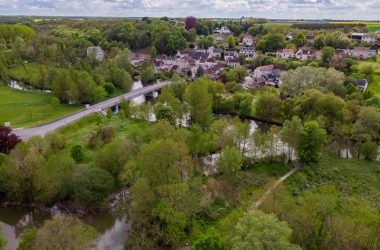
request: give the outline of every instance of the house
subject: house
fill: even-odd
[[[239,51],[239,55],[243,55],[247,58],[252,58],[256,57],[256,52],[255,48],[243,48]]]
[[[228,27],[224,26],[223,25],[220,29],[218,28],[214,29],[213,32],[216,33],[224,34],[228,34],[232,33],[229,29]]]
[[[204,75],[213,79],[216,79],[221,72],[223,72],[223,70],[227,67],[223,64],[219,63],[213,66],[214,67],[209,68],[204,71]]]
[[[293,49],[283,49],[277,52],[277,56],[283,59],[287,59],[296,57],[295,56],[295,53]]]
[[[370,57],[369,54],[370,49],[367,47],[354,47],[351,51],[351,56],[355,58],[364,59],[368,59]]]
[[[265,76],[273,72],[274,68],[274,65],[272,64],[270,65],[269,65],[258,67],[255,69],[253,74],[255,78],[259,78],[260,77]]]
[[[250,35],[245,35],[242,40],[243,44],[244,45],[248,46],[252,46],[254,42],[254,40],[252,36]]]
[[[235,51],[224,51],[224,60],[227,60],[235,58],[239,56],[239,54]]]
[[[235,68],[239,66],[240,66],[240,60],[237,58],[233,58],[228,60],[227,61],[227,65],[231,67]]]
[[[305,48],[301,48],[296,52],[295,57],[300,60],[306,60],[310,58],[314,58],[315,56],[315,51],[311,49]]]
[[[102,48],[98,46],[94,46],[96,47],[91,47],[87,48],[87,56],[89,57],[91,56],[95,56],[96,60],[101,61],[104,59],[104,52]]]
[[[365,92],[368,86],[368,81],[365,79],[359,79],[357,80],[356,81],[357,87],[361,90],[359,91]]]
[[[214,66],[218,63],[217,62],[214,58],[210,58],[206,60],[203,64],[204,67],[209,68]]]
[[[219,59],[222,55],[223,50],[218,48],[210,47],[207,51],[210,55],[211,57],[216,58],[214,57],[219,57]]]
[[[285,36],[286,40],[292,40],[296,37],[297,33],[293,32],[290,32]]]
[[[306,39],[308,44],[312,44],[314,42],[315,36],[314,34],[310,34],[306,36]]]
[[[370,34],[366,33],[352,33],[351,35],[351,39],[357,41],[361,42],[374,43],[378,41],[378,39],[377,35]]]
[[[341,59],[344,58],[351,55],[349,54],[351,53],[350,50],[344,49],[336,49],[335,54],[335,56],[333,56],[337,59]]]

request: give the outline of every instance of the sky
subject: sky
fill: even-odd
[[[273,19],[328,19],[351,20],[376,20],[380,19],[380,0],[0,0],[0,15],[36,15],[59,16],[86,16],[119,17],[140,17],[144,16],[155,17],[169,16],[170,17],[184,17],[188,16],[203,17],[226,17],[230,18],[237,17],[261,17]]]

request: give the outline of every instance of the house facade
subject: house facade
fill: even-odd
[[[93,56],[95,56],[96,60],[101,61],[104,59],[104,52],[102,48],[98,46],[93,46],[95,47],[91,47],[87,48],[87,55],[88,57]]]
[[[277,52],[277,56],[283,59],[287,59],[296,57],[295,56],[295,53],[293,49],[283,49]]]
[[[254,40],[252,36],[250,35],[245,35],[242,40],[243,44],[244,45],[248,46],[252,46],[254,42]]]
[[[243,55],[247,58],[252,58],[256,57],[256,52],[255,48],[243,48],[239,51],[239,55]]]

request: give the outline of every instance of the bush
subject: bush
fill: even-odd
[[[34,246],[37,234],[37,230],[36,228],[33,228],[26,230],[24,234],[22,236],[18,247],[17,250],[29,250],[34,248]]]
[[[105,91],[110,95],[114,93],[115,89],[115,87],[111,82],[107,82],[104,86]]]
[[[225,244],[217,235],[209,234],[204,234],[206,235],[202,235],[194,244],[191,249],[194,250],[222,250],[226,249]]]
[[[374,161],[376,158],[378,154],[378,148],[377,144],[371,141],[367,141],[361,145],[361,151],[365,159],[369,161]]]
[[[85,152],[84,153],[84,148],[80,145],[76,145],[71,148],[71,156],[77,164],[78,163],[79,163],[83,161]]]
[[[80,167],[73,175],[72,180],[73,198],[78,201],[94,207],[99,207],[103,204],[105,199],[112,191],[114,187],[114,180],[110,174],[104,170],[96,167]]]

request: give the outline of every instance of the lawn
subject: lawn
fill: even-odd
[[[17,81],[26,83],[33,86],[37,85],[37,84],[39,80],[41,67],[45,67],[38,64],[32,63],[28,64],[23,65],[25,66],[18,66],[11,69],[10,70],[10,74],[11,78],[17,80]]]
[[[353,77],[358,78],[365,78],[361,71],[361,68],[366,65],[372,65],[375,70],[374,74],[370,77],[369,82],[368,90],[372,91],[376,95],[380,96],[380,59],[379,55],[376,59],[376,63],[375,61],[358,61],[358,66],[357,64],[354,68],[354,72]]]
[[[19,91],[6,86],[0,85],[0,124],[7,122],[11,122],[11,127],[15,128],[20,127],[29,127],[34,126],[52,121],[65,116],[81,109],[81,106],[74,106],[65,104],[61,104],[57,107],[53,108],[50,104],[51,99],[53,95],[49,93],[42,93]]]
[[[318,164],[309,164],[300,170],[286,181],[284,185],[295,194],[300,194],[305,191],[314,191],[319,187],[329,185],[333,186],[345,196],[361,198],[375,203],[379,201],[380,193],[380,164],[377,162],[369,162],[361,160],[351,159],[345,159],[329,156],[324,156]]]

